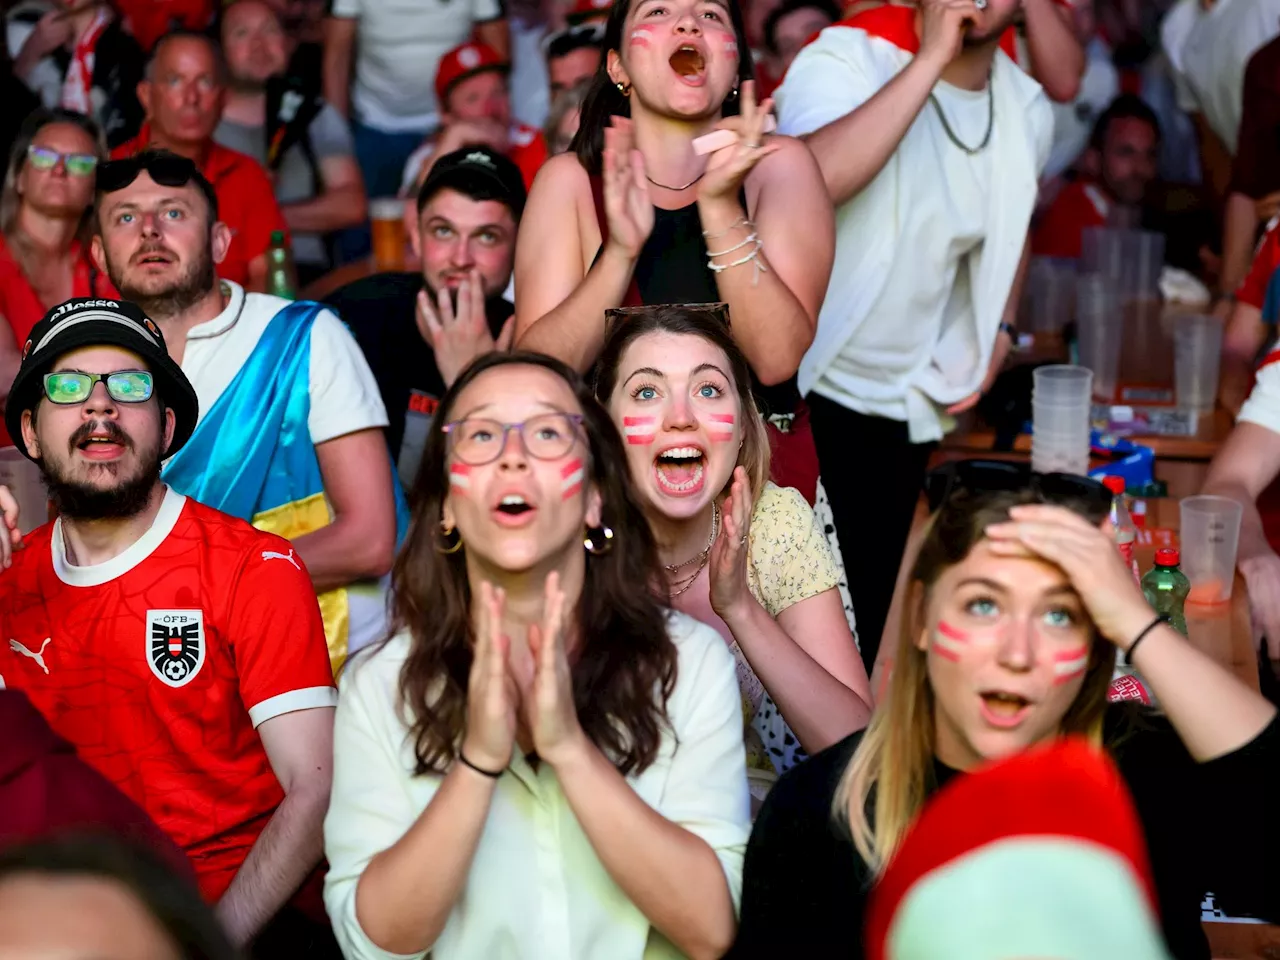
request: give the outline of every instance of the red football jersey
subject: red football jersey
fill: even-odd
[[[0,685],[23,689],[56,731],[151,816],[190,856],[206,898],[213,902],[223,894],[284,795],[255,727],[265,721],[291,711],[335,706],[336,698],[320,614],[311,580],[288,542],[168,490],[151,529],[118,557],[97,566],[79,567],[67,563],[60,521],[30,533],[9,570],[0,576]]]

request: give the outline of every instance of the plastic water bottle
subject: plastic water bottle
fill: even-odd
[[[291,252],[283,231],[272,231],[268,256],[268,293],[290,300],[297,299],[297,290],[296,273]]]
[[[1154,568],[1142,577],[1141,584],[1146,599],[1157,613],[1167,615],[1171,626],[1186,637],[1187,631],[1184,610],[1184,604],[1190,590],[1189,580],[1179,569],[1180,556],[1178,549],[1164,548],[1156,552]]]
[[[1135,552],[1137,531],[1125,503],[1125,478],[1115,475],[1108,475],[1103,478],[1104,485],[1112,494],[1112,503],[1109,518],[1114,529],[1114,535],[1117,547],[1133,574],[1135,581],[1141,583],[1141,579],[1136,561]]]

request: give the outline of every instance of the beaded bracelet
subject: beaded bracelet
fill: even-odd
[[[1160,614],[1140,632],[1136,638],[1123,653],[1123,659],[1126,665],[1131,665],[1133,653],[1141,642],[1157,627],[1163,624],[1168,623],[1170,619],[1168,615],[1164,614]]]

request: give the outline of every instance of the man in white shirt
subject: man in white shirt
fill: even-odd
[[[1280,348],[1272,351],[1258,367],[1254,388],[1239,412],[1235,427],[1211,462],[1203,493],[1229,497],[1242,503],[1243,511],[1237,554],[1237,567],[1247,583],[1255,642],[1266,637],[1269,659],[1280,660],[1280,558],[1268,538],[1257,499],[1280,478],[1280,352]],[[1272,508],[1266,519],[1274,532],[1277,518]]]
[[[399,488],[394,478],[382,431],[388,422],[375,380],[352,337],[333,312],[245,291],[238,284],[217,279],[213,267],[226,252],[230,232],[217,218],[216,194],[190,161],[172,154],[150,152],[100,165],[98,177],[98,232],[92,243],[94,260],[121,292],[164,329],[167,348],[192,383],[199,398],[200,421],[191,442],[165,465],[165,480],[177,490],[291,541],[319,593],[331,660],[336,670],[351,651],[378,638],[385,628],[386,610],[382,579],[389,571],[397,543]]]
[[[440,121],[433,85],[441,58],[450,50],[472,38],[495,49],[504,57],[510,56],[509,32],[499,0],[416,0],[412,4],[392,0],[333,0],[330,17],[326,21],[323,74],[325,99],[342,115],[352,118],[356,152],[370,197],[395,197],[406,160]]]
[[[808,394],[816,445],[840,541],[846,546],[846,565],[868,669],[873,663],[929,454],[956,414],[973,406],[999,370],[1009,350],[1029,221],[1052,136],[1052,113],[1041,87],[999,50],[1000,36],[1018,14],[1019,0],[990,0],[981,11],[971,0],[923,0],[918,7],[882,5],[828,28],[796,57],[779,92],[780,132],[804,137],[820,164],[838,217],[835,261],[815,340],[799,370],[800,390]]]

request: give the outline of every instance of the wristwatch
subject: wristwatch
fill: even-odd
[[[998,332],[1007,334],[1015,346],[1018,342],[1018,331],[1012,324],[1005,322],[1001,322]]]

